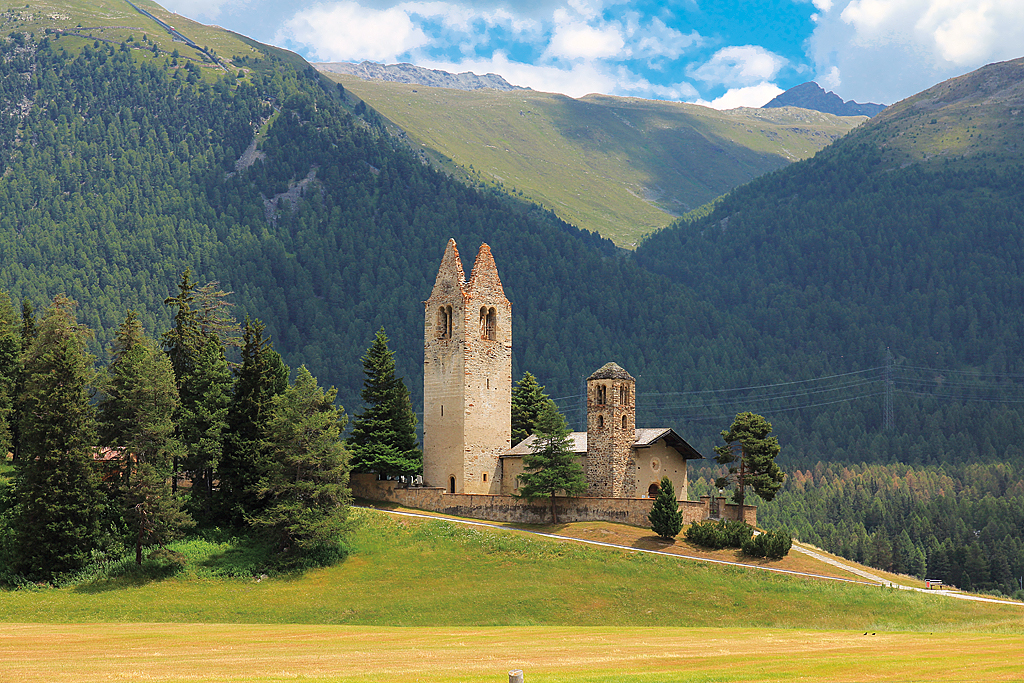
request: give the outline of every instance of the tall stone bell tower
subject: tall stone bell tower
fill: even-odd
[[[455,241],[451,239],[447,244],[431,294],[425,303],[424,342],[424,484],[441,487],[452,493],[499,493],[501,472],[499,456],[511,446],[512,333],[511,326],[511,303],[506,298],[489,245],[481,244],[469,281],[465,280],[463,267]]]

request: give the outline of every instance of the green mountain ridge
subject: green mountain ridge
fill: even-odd
[[[574,99],[562,95],[523,90],[508,91],[484,90],[464,91],[393,82],[365,81],[346,74],[326,73],[393,123],[397,133],[452,173],[470,180],[497,184],[556,213],[562,220],[612,239],[617,245],[632,248],[643,235],[667,225],[677,217],[760,175],[809,156],[865,121],[867,117],[840,117],[797,108],[716,110],[692,104],[597,95]]]

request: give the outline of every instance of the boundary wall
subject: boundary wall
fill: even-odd
[[[508,495],[486,494],[451,494],[442,488],[426,487],[408,487],[402,482],[391,480],[378,480],[376,474],[352,474],[350,484],[354,496],[370,500],[388,502],[408,507],[450,515],[495,521],[530,524],[548,524],[551,520],[550,501],[546,499],[530,502]],[[559,522],[600,521],[617,522],[639,527],[649,527],[648,515],[655,500],[647,498],[578,497],[572,498],[556,497],[556,509]],[[700,501],[680,501],[679,506],[685,524],[711,518],[711,497],[703,496]],[[756,525],[756,507],[725,503],[725,498],[718,498],[718,508],[723,519],[741,519],[751,525]]]

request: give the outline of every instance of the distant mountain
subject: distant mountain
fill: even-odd
[[[620,246],[631,247],[643,235],[667,225],[675,218],[754,178],[814,154],[865,120],[802,110],[772,110],[745,108],[723,111],[685,103],[596,95],[575,99],[563,95],[526,90],[499,92],[490,89],[465,92],[400,83],[361,80],[347,74],[325,73],[403,131],[411,145],[455,173],[472,181],[498,184],[550,209],[565,221],[610,238]]]
[[[796,107],[828,113],[840,116],[864,116],[873,117],[884,109],[886,105],[871,103],[861,104],[850,100],[845,102],[837,95],[831,91],[827,92],[815,82],[807,82],[791,88],[764,105],[763,108]]]
[[[432,87],[471,91],[482,89],[505,91],[529,89],[510,84],[500,75],[489,73],[482,76],[471,72],[455,74],[440,70],[429,69],[406,63],[388,65],[365,61],[361,63],[337,62],[313,63],[314,67],[322,72],[345,74],[369,81],[380,81],[422,85]]]

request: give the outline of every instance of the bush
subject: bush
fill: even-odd
[[[742,550],[744,554],[754,557],[764,557],[772,559],[780,559],[788,554],[791,547],[792,541],[789,534],[782,531],[767,531],[746,540],[742,545]]]
[[[753,532],[753,528],[743,522],[732,520],[721,520],[715,521],[707,520],[691,524],[687,529],[685,536],[687,541],[703,547],[714,549],[720,549],[728,547],[741,548],[745,541],[749,540]]]

